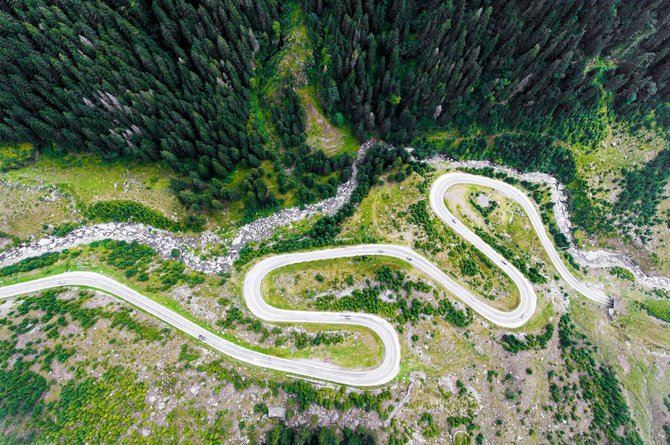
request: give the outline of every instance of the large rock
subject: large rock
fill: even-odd
[[[270,407],[268,411],[268,417],[270,418],[285,419],[286,415],[286,409],[283,407]]]

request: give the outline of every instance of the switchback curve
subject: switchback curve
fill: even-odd
[[[283,372],[354,386],[375,386],[389,382],[399,373],[400,347],[398,336],[391,324],[376,315],[348,312],[342,313],[284,310],[269,306],[262,297],[261,286],[264,277],[272,271],[287,265],[320,260],[367,255],[395,257],[409,263],[447,289],[484,318],[501,327],[514,328],[522,326],[532,316],[537,304],[537,297],[532,286],[524,275],[457,219],[447,208],[444,202],[444,195],[449,188],[458,184],[473,184],[493,188],[519,203],[525,210],[552,262],[563,279],[581,294],[600,303],[610,304],[610,299],[604,293],[583,284],[567,269],[544,230],[540,217],[532,203],[520,190],[504,182],[489,178],[462,173],[448,173],[438,178],[431,188],[430,197],[431,208],[441,220],[474,245],[507,274],[519,289],[520,305],[511,311],[501,311],[490,306],[442,272],[435,264],[408,247],[388,244],[370,244],[279,255],[267,258],[254,265],[244,278],[243,295],[250,311],[256,316],[267,321],[364,326],[375,332],[384,345],[384,358],[376,368],[361,370],[346,370],[332,365],[278,358],[245,348],[215,335],[206,329],[115,280],[93,272],[70,272],[0,288],[0,298],[8,298],[49,288],[72,285],[97,288],[123,299],[189,335],[204,341],[215,349],[243,362]]]

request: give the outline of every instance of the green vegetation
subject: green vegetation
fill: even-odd
[[[348,113],[358,137],[374,132],[389,140],[406,142],[425,130],[454,128],[475,133],[483,128],[492,135],[510,129],[517,133],[548,133],[568,143],[591,148],[604,136],[610,112],[618,116],[644,115],[655,108],[660,122],[667,122],[670,84],[662,74],[667,63],[662,39],[657,37],[667,23],[654,21],[641,4],[622,3],[615,5],[534,4],[527,0],[504,5],[482,5],[465,2],[413,1],[401,4],[358,0],[350,3],[336,1],[326,4],[303,1],[311,32],[318,37],[314,49],[315,73],[324,91],[324,107],[327,113],[339,111]],[[533,151],[552,144],[517,144],[519,155],[512,158],[524,163],[536,160],[550,168],[561,169],[567,164],[548,165],[553,148],[536,158]],[[559,148],[555,160],[563,160],[564,150]],[[619,57],[624,46],[627,57]]]
[[[593,191],[584,178],[576,178],[567,188],[570,198],[569,205],[573,222],[588,234],[595,234],[602,231],[610,230],[611,226],[609,221],[605,216],[610,205],[596,200]]]
[[[298,5],[292,2],[286,2],[280,6],[280,21],[273,22],[272,46],[277,49],[255,71],[251,82],[250,113],[247,128],[249,132],[258,134],[266,149],[265,158],[259,165],[249,164],[247,168],[238,168],[228,177],[213,180],[208,193],[215,197],[215,207],[230,203],[232,208],[240,212],[244,222],[256,216],[272,212],[282,206],[299,206],[333,196],[339,183],[348,180],[351,174],[352,156],[359,146],[358,142],[351,137],[347,138],[348,151],[336,150],[340,133],[330,126],[325,117],[321,113],[312,88],[304,85],[305,71],[311,64],[311,44],[303,22],[304,17]],[[322,131],[330,134],[331,141],[320,136]],[[185,199],[194,198],[186,192]]]
[[[438,240],[442,242],[447,241],[443,233],[433,219],[432,214],[428,207],[428,202],[424,199],[410,206],[409,209],[410,221],[422,227],[428,236],[428,238],[434,241]],[[436,253],[440,248],[438,243],[434,242],[433,244],[432,252]],[[420,248],[425,246],[416,246]]]
[[[610,274],[619,278],[623,280],[631,281],[635,281],[635,277],[633,273],[629,270],[625,268],[619,266],[615,266],[610,269]]]
[[[599,151],[592,153],[582,153],[581,158],[580,174],[566,187],[570,197],[569,204],[573,223],[587,235],[605,235],[609,237],[622,236],[627,240],[635,238],[646,244],[652,240],[654,233],[654,226],[660,226],[660,231],[670,224],[670,214],[662,207],[662,203],[667,197],[664,191],[670,177],[670,150],[667,146],[667,132],[659,131],[655,133],[633,130],[629,130],[622,136],[619,130],[599,147]]]
[[[266,435],[262,445],[295,445],[299,444],[322,445],[373,445],[377,443],[375,437],[363,427],[358,428],[356,431],[346,428],[341,432],[332,427],[313,429],[306,427],[289,427],[283,424],[280,424],[272,428]]]
[[[354,156],[360,145],[358,141],[351,133],[349,129],[345,124],[343,115],[340,113],[333,114],[332,120],[326,117],[319,101],[316,87],[312,85],[297,89],[307,116],[307,144],[315,148],[322,149],[326,154],[347,153]]]
[[[242,311],[236,306],[231,306],[226,313],[226,317],[218,320],[215,324],[224,329],[230,329],[240,325],[247,325],[247,331],[249,331],[261,334],[259,342],[264,343],[268,340],[271,334],[277,335],[273,346],[278,347],[284,346],[286,342],[286,338],[277,336],[282,333],[281,328],[275,327],[271,331],[264,327],[260,320],[249,317],[244,317]],[[311,335],[306,332],[294,332],[290,333],[290,339],[297,350],[303,350],[310,346],[333,345],[342,344],[345,340],[345,334],[337,332],[327,332],[321,331],[313,335]],[[362,363],[357,363],[357,365],[365,365]]]
[[[181,0],[153,6],[137,1],[68,2],[56,5],[44,0],[28,4],[14,3],[2,5],[5,33],[0,39],[2,60],[25,60],[25,64],[2,63],[0,99],[0,165],[20,165],[37,153],[93,152],[107,159],[123,159],[131,164],[157,160],[175,171],[162,179],[186,208],[218,216],[226,209],[235,221],[248,221],[290,205],[301,205],[332,196],[337,186],[351,175],[351,157],[358,145],[351,132],[364,140],[372,135],[397,143],[413,143],[417,157],[439,152],[458,158],[488,159],[520,168],[551,172],[570,185],[575,221],[589,233],[606,232],[614,226],[605,217],[610,206],[579,182],[588,182],[574,160],[594,151],[614,124],[631,121],[632,132],[643,126],[663,133],[670,122],[669,92],[662,34],[666,19],[656,20],[657,7],[630,4],[550,7],[525,0],[506,5],[474,5],[464,2],[410,1],[399,6],[389,2],[277,2],[266,0],[245,4],[228,1],[200,6]],[[661,220],[657,213],[667,169],[667,149],[638,171],[627,168],[615,212],[647,241],[647,223]],[[651,199],[641,200],[643,190],[651,191]],[[62,30],[39,34],[35,29]]]
[[[30,162],[34,157],[35,153],[35,149],[32,144],[26,143],[16,143],[18,144],[4,145],[0,145],[0,172],[2,172],[20,167]]]
[[[422,435],[427,438],[432,438],[436,437],[439,433],[438,426],[434,422],[432,415],[428,412],[424,412],[421,416],[420,420],[422,428]]]
[[[32,162],[2,175],[6,182],[1,193],[5,195],[1,201],[6,210],[7,219],[2,229],[18,236],[35,235],[38,227],[50,224],[57,227],[70,225],[84,220],[87,208],[98,201],[132,201],[164,214],[175,220],[184,220],[190,213],[179,202],[169,187],[170,179],[177,175],[161,162],[142,161],[136,158],[124,157],[109,159],[85,153],[64,153],[50,146],[40,147],[39,154]],[[228,227],[238,222],[239,218],[235,214],[233,222],[216,215],[208,215],[208,219],[220,226]]]
[[[47,383],[45,378],[29,370],[29,364],[20,360],[16,362],[11,370],[0,369],[0,418],[6,418],[10,416],[22,416],[41,410],[41,399],[44,393],[47,389]],[[9,344],[6,340],[1,343],[3,355],[9,352],[3,348]]]
[[[45,1],[29,4],[2,4],[3,28],[8,31],[0,37],[1,59],[26,60],[26,64],[3,64],[0,140],[30,141],[38,145],[56,143],[65,150],[88,150],[110,157],[130,155],[139,159],[163,159],[178,171],[191,178],[187,185],[194,194],[202,194],[199,184],[215,176],[222,177],[233,171],[238,164],[254,165],[268,156],[258,134],[247,135],[248,100],[254,55],[261,60],[269,46],[272,19],[279,12],[268,2],[255,3],[247,8],[233,2],[221,2],[197,8],[184,0],[153,6],[142,2],[110,3],[75,2],[52,5]],[[179,196],[191,205],[212,205],[212,198],[189,201],[189,195]],[[240,27],[254,31],[231,35],[225,30]],[[34,29],[62,29],[62,32],[35,34]],[[261,45],[264,51],[256,54],[254,45]],[[209,25],[197,28],[194,24],[205,22]]]
[[[198,231],[202,230],[205,221],[203,217],[198,215],[190,215],[181,222],[174,221],[166,217],[159,212],[151,209],[137,202],[122,200],[116,200],[114,201],[99,201],[93,204],[86,209],[85,214],[89,219],[98,221],[107,222],[111,221],[118,222],[135,222],[161,229],[173,231],[187,230]]]
[[[497,201],[491,201],[485,208],[478,204],[476,194],[471,194],[468,198],[468,202],[486,219],[498,206]]]
[[[282,383],[281,388],[289,394],[295,397],[300,411],[308,410],[312,404],[316,404],[325,408],[334,408],[345,411],[355,407],[367,411],[375,411],[381,414],[383,413],[382,406],[383,402],[391,397],[388,388],[375,395],[367,391],[361,393],[357,392],[350,392],[346,394],[337,393],[332,390],[319,389],[309,383],[302,380],[296,380]]]
[[[670,324],[670,300],[652,300],[647,302],[643,303],[643,306],[646,310],[648,314],[654,317],[664,321]]]
[[[42,425],[42,438],[47,442],[72,443],[119,441],[136,421],[131,414],[145,408],[145,396],[148,384],[137,380],[137,376],[119,367],[113,367],[105,371],[100,378],[89,377],[76,382],[71,381],[64,385],[61,391],[59,400],[49,407],[49,411],[57,414],[53,420],[47,421]],[[108,394],[123,387],[123,396],[110,399]]]
[[[642,167],[636,170],[625,171],[623,180],[622,189],[614,206],[614,212],[623,215],[624,223],[629,227],[634,227],[636,232],[644,241],[648,241],[651,234],[650,226],[663,222],[657,214],[658,206],[663,198],[664,188],[670,178],[670,148],[666,148],[653,159]],[[665,221],[670,228],[670,217]]]
[[[313,346],[325,345],[329,345],[341,343],[344,341],[344,337],[340,334],[335,334],[325,333],[321,332],[313,336],[310,336],[305,333],[298,333],[294,332],[292,334],[294,338],[296,349],[304,349],[310,344]]]
[[[535,350],[545,349],[548,343],[553,336],[554,330],[554,325],[550,323],[545,326],[545,332],[539,335],[528,334],[521,338],[519,336],[512,334],[504,334],[501,339],[501,344],[505,350],[516,353],[520,351]]]
[[[5,277],[16,274],[30,271],[52,265],[58,261],[62,256],[63,254],[56,252],[52,252],[43,254],[37,257],[33,257],[22,260],[14,264],[0,268],[0,276]]]
[[[167,181],[182,205],[199,212],[212,212],[231,207],[246,221],[287,204],[302,204],[333,195],[339,182],[350,175],[351,150],[359,144],[351,137],[346,138],[349,152],[330,158],[306,144],[305,112],[289,78],[297,72],[283,72],[272,98],[258,97],[264,71],[273,71],[287,48],[291,50],[293,26],[274,26],[293,6],[264,1],[248,5],[226,2],[197,7],[184,0],[179,0],[154,7],[140,2],[129,2],[125,5],[79,2],[51,6],[45,0],[32,5],[5,5],[1,8],[8,33],[1,37],[2,57],[30,61],[23,65],[5,66],[0,73],[3,80],[11,79],[16,88],[3,88],[0,103],[4,125],[0,126],[0,140],[22,143],[6,155],[0,151],[0,168],[22,165],[33,153],[32,146],[68,153],[87,150],[109,159],[124,157],[128,162],[161,161],[175,171]],[[52,32],[37,38],[33,29],[53,29],[63,27],[61,37]],[[243,28],[249,31],[231,34],[229,30]],[[73,17],[66,24],[61,17]],[[205,22],[209,25],[202,27],[193,24]],[[61,49],[78,48],[72,53]]]
[[[402,4],[358,1],[304,4],[313,38],[314,78],[320,83],[325,114],[344,113],[354,124],[354,133],[361,139],[373,134],[395,143],[412,144],[418,157],[441,153],[457,159],[484,159],[526,170],[549,172],[570,185],[571,205],[576,225],[590,234],[611,232],[615,226],[608,216],[614,200],[588,186],[590,178],[577,162],[597,150],[615,125],[628,126],[633,133],[647,127],[666,135],[670,124],[670,83],[663,74],[668,69],[662,39],[658,36],[668,23],[656,23],[647,12],[653,10],[637,4],[597,5],[536,5],[526,0],[503,5],[476,5],[465,2],[412,1]],[[632,173],[629,160],[623,166],[626,170],[615,213],[622,214],[622,223],[637,227],[638,236],[648,240],[647,223],[658,221],[657,209],[667,177],[667,147],[650,164]],[[641,199],[647,189],[651,199]]]
[[[410,299],[412,291],[428,292],[433,289],[424,282],[408,280],[403,272],[393,272],[388,266],[382,266],[375,271],[376,279],[381,284],[374,286],[369,286],[361,290],[355,289],[348,295],[336,297],[332,294],[316,298],[316,306],[319,310],[364,312],[378,314],[401,325],[411,321],[418,321],[421,315],[440,316],[454,325],[461,327],[469,326],[473,319],[472,311],[468,308],[460,311],[451,301],[441,298],[436,306],[417,298]],[[397,293],[391,302],[382,300],[381,295],[386,289]]]
[[[125,278],[136,277],[139,282],[150,281],[158,285],[161,291],[167,291],[180,282],[187,284],[192,287],[205,281],[204,274],[197,272],[185,272],[185,265],[181,262],[173,260],[165,260],[155,264],[157,254],[153,248],[136,242],[127,243],[126,241],[106,240],[92,242],[89,247],[93,249],[101,248],[106,255],[104,259],[108,264],[123,271]]]
[[[23,165],[37,153],[50,151],[62,157],[73,152],[89,152],[130,163],[159,161],[175,171],[162,179],[186,208],[216,216],[227,210],[235,222],[245,222],[287,206],[308,204],[333,195],[337,186],[351,175],[351,158],[358,144],[351,133],[363,139],[373,135],[393,142],[412,143],[418,157],[440,152],[458,158],[488,159],[524,169],[551,172],[570,185],[575,222],[588,233],[607,232],[615,226],[605,217],[611,205],[579,183],[588,182],[574,160],[594,151],[615,123],[628,121],[663,132],[670,121],[669,93],[662,39],[658,35],[666,23],[655,19],[655,9],[626,4],[550,8],[523,0],[503,6],[411,1],[401,7],[383,2],[320,3],[259,1],[249,5],[227,1],[198,7],[186,0],[175,0],[155,7],[139,2],[71,2],[55,5],[43,0],[36,3],[2,5],[7,33],[0,38],[1,55],[7,60],[26,60],[24,64],[3,63],[0,130],[0,168]],[[648,223],[663,221],[657,213],[667,169],[667,148],[641,169],[626,169],[618,202],[613,209],[620,225],[633,225],[642,239],[649,240]],[[133,220],[144,218],[169,227],[173,224],[142,211],[134,211]],[[127,220],[128,215],[107,210],[92,213],[114,220]],[[63,33],[36,34],[35,29],[57,29]],[[652,199],[640,199],[644,190],[650,191]],[[230,33],[230,29],[248,29],[248,33]],[[397,181],[407,174],[399,170]]]
[[[666,436],[666,444],[670,444],[670,423],[667,423],[663,425],[663,429]],[[670,396],[663,399],[664,404],[668,411],[669,413],[670,411]]]
[[[605,438],[609,443],[639,444],[643,443],[630,416],[630,411],[622,392],[621,385],[614,371],[608,366],[600,363],[597,357],[597,348],[590,343],[585,335],[576,331],[569,315],[562,315],[559,322],[558,335],[567,377],[575,376],[566,381],[566,378],[558,376],[551,370],[548,376],[550,383],[550,392],[557,409],[555,415],[557,421],[576,417],[574,402],[575,398],[579,397],[587,402],[592,423],[588,431],[571,437],[571,444],[585,444]],[[553,436],[549,433],[548,439],[555,444]],[[572,385],[573,378],[577,381],[577,385]]]
[[[508,247],[504,245],[491,235],[480,228],[476,227],[474,231],[478,236],[497,251],[518,269],[532,282],[538,284],[542,284],[547,282],[546,277],[540,273],[540,265],[529,265],[529,260],[518,256]]]
[[[81,223],[65,223],[61,225],[54,227],[51,233],[54,236],[58,237],[62,237],[70,233],[80,227],[81,227]],[[49,226],[43,225],[43,229],[45,229]]]

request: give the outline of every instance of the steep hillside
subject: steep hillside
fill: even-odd
[[[374,135],[399,144],[411,144],[420,157],[440,153],[456,159],[483,159],[530,171],[543,171],[554,175],[569,188],[574,221],[585,237],[627,238],[640,244],[652,242],[670,224],[665,199],[670,171],[668,160],[670,109],[670,27],[667,1],[618,2],[580,1],[553,2],[545,1],[395,1],[356,0],[303,2],[315,46],[313,76],[321,84],[320,97],[328,114],[341,113],[349,117],[359,138]]]
[[[170,185],[182,204],[196,211],[231,211],[234,219],[248,220],[284,206],[303,204],[332,196],[341,179],[347,177],[352,155],[359,143],[346,132],[336,137],[346,140],[346,155],[328,158],[320,149],[336,154],[329,146],[340,142],[311,137],[309,146],[305,137],[319,132],[312,119],[317,106],[310,103],[308,122],[292,77],[303,68],[290,64],[278,75],[274,74],[282,58],[293,51],[297,26],[306,34],[301,15],[297,24],[292,21],[294,6],[279,7],[273,2],[244,3],[209,1],[197,5],[185,0],[145,2],[108,0],[95,2],[42,0],[28,4],[12,2],[0,4],[0,80],[0,140],[15,144],[29,142],[40,149],[53,146],[65,153],[88,151],[108,159],[120,157],[130,164],[138,160],[162,161],[177,172]],[[273,78],[273,100],[269,100],[261,86]],[[11,160],[13,154],[1,158]]]
[[[611,104],[613,113],[623,116],[643,115],[656,108],[658,117],[667,123],[670,94],[668,44],[668,3],[659,1],[627,2],[570,1],[557,3],[546,1],[401,1],[352,0],[340,1],[305,2],[311,28],[319,42],[316,52],[319,78],[327,94],[323,95],[327,110],[339,110],[353,116],[358,136],[374,130],[388,139],[407,141],[420,129],[449,125],[465,128],[477,123],[493,130],[511,126],[536,131],[551,130],[567,142],[577,142],[588,146],[597,141],[603,130],[601,119],[603,101]]]

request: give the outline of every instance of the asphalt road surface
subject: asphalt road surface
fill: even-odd
[[[383,343],[384,355],[382,362],[376,368],[359,370],[342,369],[331,364],[280,358],[253,351],[219,337],[204,328],[132,289],[108,277],[92,272],[70,272],[0,288],[0,298],[8,298],[61,286],[85,286],[99,289],[126,301],[219,351],[243,362],[291,374],[353,386],[376,386],[389,382],[398,374],[400,361],[400,346],[397,333],[389,323],[378,316],[362,313],[343,313],[285,310],[275,308],[267,304],[262,296],[261,285],[265,276],[272,271],[287,265],[311,261],[367,255],[389,256],[406,261],[441,285],[486,319],[501,327],[516,328],[527,322],[536,308],[537,297],[531,284],[523,274],[451,214],[444,203],[444,194],[452,186],[459,184],[475,184],[493,188],[519,203],[525,210],[551,260],[563,279],[582,295],[601,303],[610,304],[610,299],[605,294],[582,283],[567,269],[544,230],[540,216],[532,203],[522,191],[506,183],[489,178],[462,173],[449,173],[438,178],[432,187],[430,197],[431,208],[444,222],[479,249],[510,277],[519,290],[520,305],[512,311],[499,311],[457,283],[426,258],[408,247],[384,244],[361,245],[273,256],[260,261],[250,270],[245,278],[243,294],[250,311],[257,317],[270,322],[329,324],[363,326],[373,330]]]
[[[612,301],[603,291],[588,286],[577,279],[564,264],[544,228],[540,215],[531,201],[520,189],[501,181],[487,177],[457,172],[443,175],[436,180],[431,189],[430,198],[430,204],[433,211],[448,225],[468,241],[473,244],[507,273],[511,276],[510,271],[513,267],[506,264],[501,256],[473,232],[456,219],[446,206],[443,197],[447,190],[451,187],[458,184],[471,184],[492,188],[521,205],[528,216],[533,227],[536,232],[543,247],[547,252],[550,259],[561,277],[568,285],[587,298],[606,305],[611,305]]]

